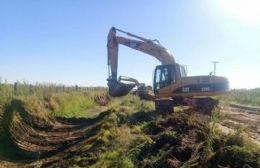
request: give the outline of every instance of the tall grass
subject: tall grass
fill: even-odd
[[[0,107],[9,102],[10,102],[11,98],[12,100],[13,93],[13,89],[12,85],[6,84],[1,84],[0,82]]]
[[[254,89],[235,89],[230,91],[227,95],[221,96],[221,99],[225,101],[223,102],[232,102],[242,104],[257,106],[260,106],[260,88],[256,88]]]
[[[106,93],[107,89],[103,87],[80,87],[76,85],[74,86],[68,86],[52,84],[38,84],[34,85],[28,84],[24,82],[23,83],[19,82],[15,82],[14,84],[0,83],[0,115],[3,114],[3,109],[6,104],[10,103],[12,99],[18,99],[22,101],[27,111],[33,113],[37,115],[44,116],[46,115],[46,109],[48,110],[50,114],[54,116],[65,117],[83,117],[85,114],[85,110],[86,110],[94,106],[93,97],[97,94]],[[44,115],[41,114],[45,113]]]
[[[55,94],[49,97],[48,100],[52,111],[52,115],[61,117],[82,117],[86,116],[86,110],[94,106],[95,105],[93,97],[89,97],[88,95],[84,94],[77,92],[79,93],[63,93]]]

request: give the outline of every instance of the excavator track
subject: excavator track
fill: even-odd
[[[213,111],[218,105],[219,101],[215,99],[208,97],[204,98],[193,98],[195,102],[195,105],[193,107],[195,110],[199,112],[207,115],[211,115]]]
[[[155,105],[156,111],[161,113],[164,114],[171,114],[169,113],[173,112],[173,107],[176,106],[187,106],[194,111],[198,112],[202,114],[211,116],[213,111],[218,105],[219,101],[210,97],[205,97],[201,98],[201,97],[199,98],[194,98],[176,99],[159,99],[155,100]]]

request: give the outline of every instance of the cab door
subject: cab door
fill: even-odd
[[[167,65],[161,65],[156,67],[154,75],[154,92],[157,93],[159,92],[159,90],[172,84],[176,83],[176,74],[175,65],[171,64]]]

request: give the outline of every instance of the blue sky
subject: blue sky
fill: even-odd
[[[184,0],[180,1],[170,0],[145,0],[141,1],[133,0],[120,1],[116,0],[105,1],[63,0],[0,0],[0,76],[3,80],[7,79],[9,82],[24,81],[31,83],[40,82],[61,83],[69,85],[96,86],[105,86],[107,75],[107,58],[106,43],[107,33],[112,25],[126,31],[151,39],[157,39],[174,54],[177,62],[187,65],[189,75],[207,75],[214,69],[211,62],[215,60],[220,62],[217,66],[217,75],[222,75],[228,77],[232,88],[251,88],[260,86],[260,14],[250,8],[260,7],[256,0],[248,0],[247,3],[243,2],[232,4],[232,0],[228,3],[223,0],[208,1],[204,0]],[[152,84],[152,74],[154,67],[160,63],[152,57],[122,46],[120,46],[119,57],[119,74],[132,77],[148,84]]]

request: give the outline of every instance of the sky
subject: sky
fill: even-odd
[[[73,0],[0,0],[0,80],[9,82],[22,81],[29,83],[50,83],[86,86],[106,86],[106,80],[108,76],[106,39],[109,29],[113,26],[149,39],[158,39],[162,45],[173,53],[177,62],[188,66],[188,75],[208,75],[213,69],[212,61],[218,61],[217,68],[217,75],[224,76],[229,79],[231,88],[251,88],[260,87],[260,9],[260,1],[256,0],[164,0],[126,0],[122,1],[118,0]],[[120,45],[119,52],[119,75],[133,77],[151,86],[153,73],[155,66],[161,63],[150,56]]]

